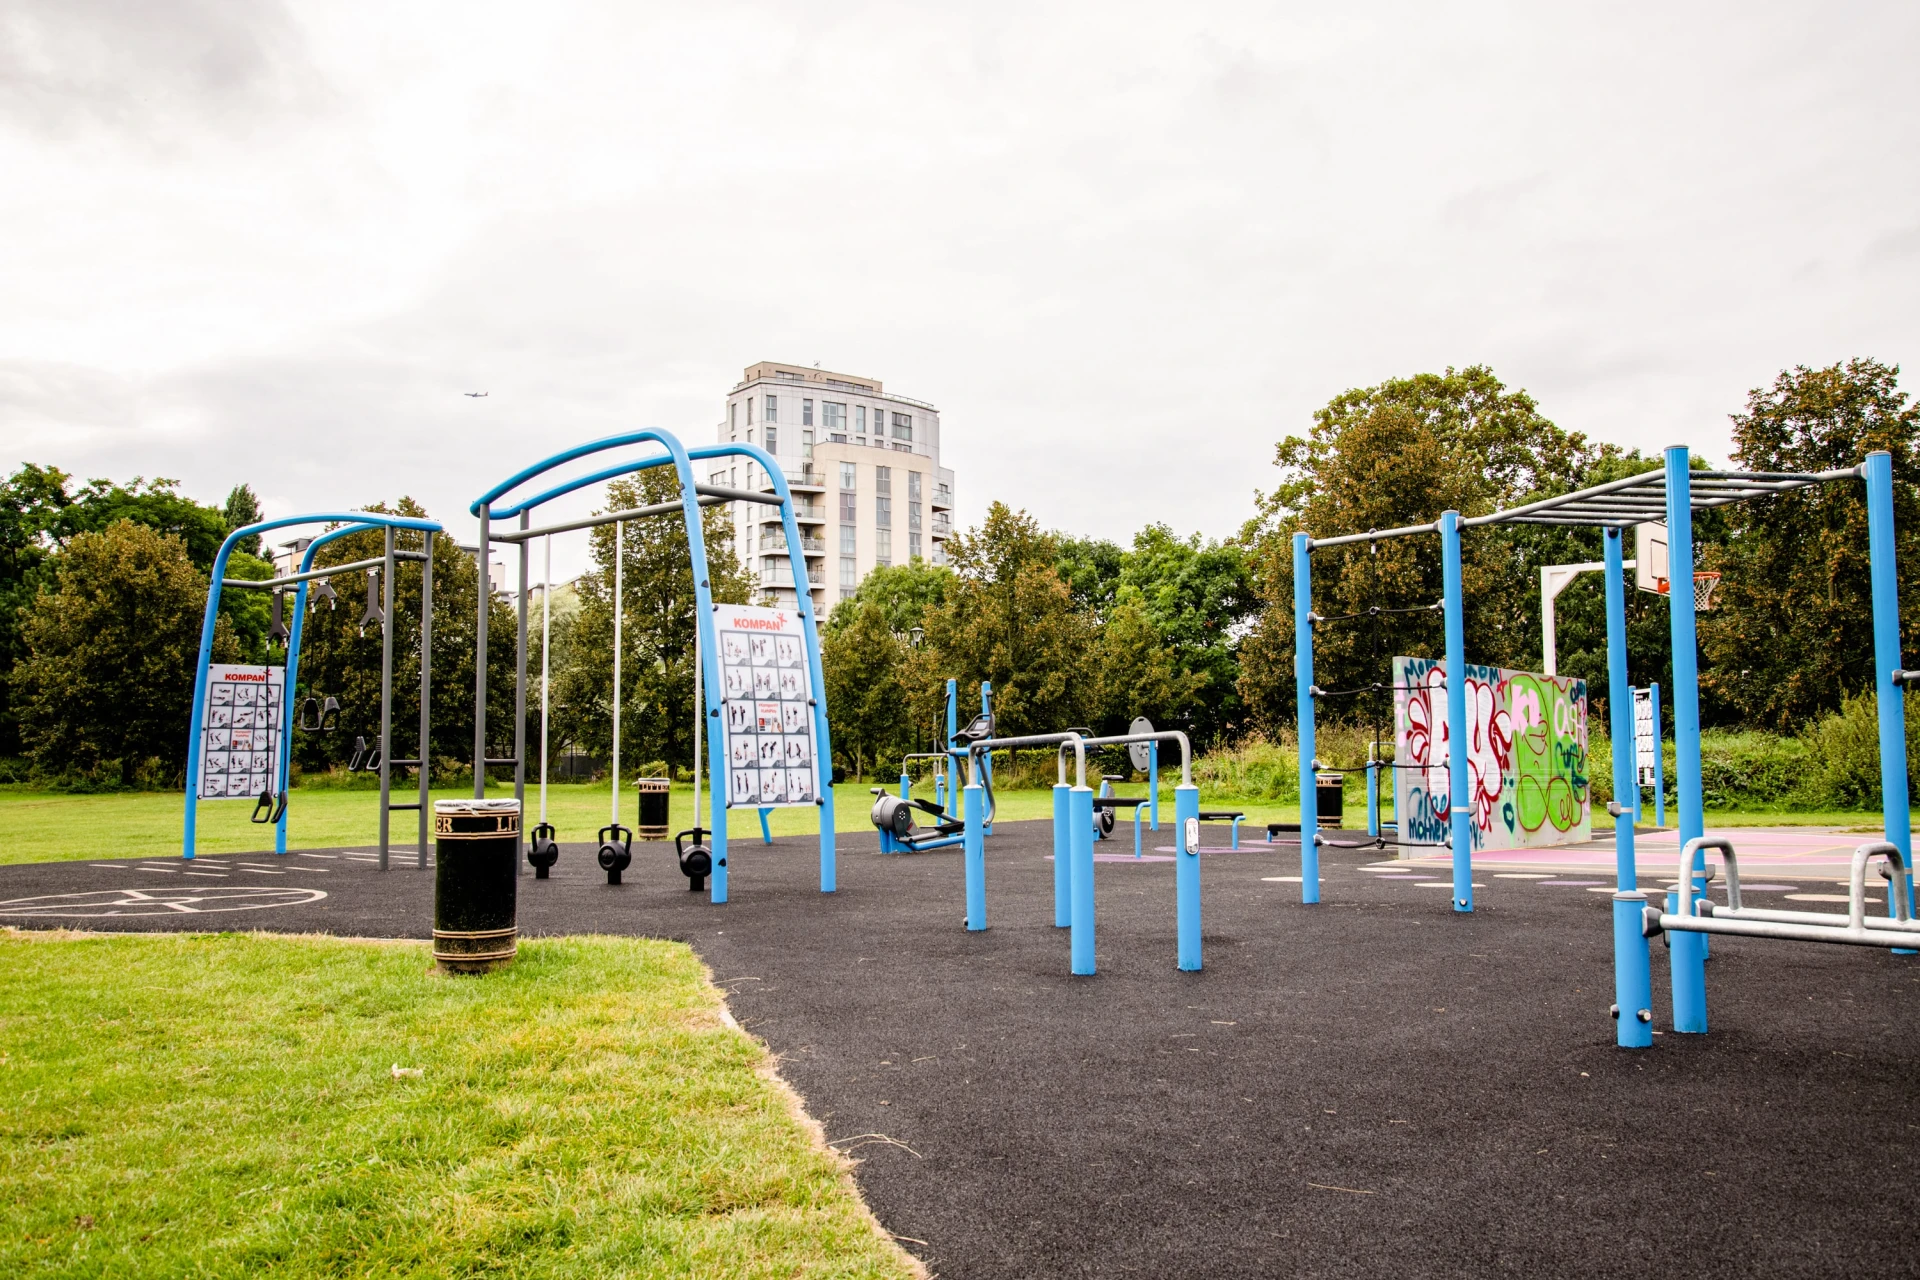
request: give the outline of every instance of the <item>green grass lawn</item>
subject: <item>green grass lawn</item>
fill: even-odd
[[[0,864],[179,855],[184,801],[175,793],[66,794],[0,788]],[[377,839],[377,792],[324,788],[294,789],[289,806],[289,848],[371,846]],[[273,848],[272,828],[251,823],[252,801],[201,801],[199,809],[199,850],[206,853],[256,852]],[[609,818],[610,788],[601,783],[556,785],[548,790],[548,814],[564,841],[590,841]],[[1879,830],[1880,815],[1866,812],[1800,813],[1761,811],[1709,813],[1709,824],[1721,826],[1827,825],[1860,830]],[[872,799],[865,783],[836,787],[836,828],[858,840],[876,839],[868,815]],[[1236,800],[1202,791],[1202,807],[1244,809],[1249,832],[1270,821],[1298,821],[1298,805]],[[1050,790],[1000,791],[998,817],[1008,821],[1052,817]],[[775,835],[816,832],[818,819],[812,810],[778,809],[769,818]],[[678,830],[693,826],[691,787],[677,784],[671,798],[672,828]],[[410,811],[393,814],[392,847],[408,851],[417,839],[417,819]],[[760,830],[756,810],[733,811],[728,830],[733,838],[755,838]],[[630,827],[637,821],[637,802],[630,788],[622,788],[621,821]],[[1364,812],[1364,791],[1347,797],[1347,808],[1357,823]],[[528,790],[527,824],[539,820],[538,790]],[[1166,785],[1162,798],[1162,827],[1172,816],[1173,791]],[[436,799],[470,796],[470,788],[435,790]],[[1120,786],[1121,795],[1144,795],[1143,785]],[[932,787],[922,782],[914,794],[931,799]],[[493,787],[489,795],[511,796],[511,787]],[[1674,808],[1668,807],[1669,827],[1678,820]],[[1595,828],[1599,833],[1608,823],[1603,813]]]
[[[0,789],[0,864],[106,858],[179,856],[184,802],[178,793],[124,793],[80,795]],[[289,848],[370,846],[378,839],[377,791],[295,788],[289,800]],[[273,848],[273,828],[249,822],[252,801],[201,801],[199,808],[198,849],[204,853],[256,852]],[[563,841],[590,841],[609,819],[610,787],[604,783],[549,786],[548,813]],[[865,784],[843,784],[836,789],[836,829],[858,839],[878,840],[868,816],[872,799]],[[999,818],[1009,820],[1052,817],[1051,791],[999,792]],[[777,809],[769,817],[775,835],[816,832],[819,822],[813,810]],[[393,814],[392,848],[411,850],[417,839],[417,818],[411,811]],[[693,826],[691,786],[675,786],[670,805],[674,831]],[[757,837],[760,829],[756,810],[731,812],[728,832],[732,838]],[[1249,822],[1281,821],[1298,815],[1292,806],[1249,805]],[[637,802],[631,789],[622,787],[621,821],[631,828],[637,819]],[[526,823],[539,820],[538,790],[528,790]],[[1169,788],[1162,800],[1162,825],[1171,820],[1173,797]],[[435,799],[471,796],[469,789],[435,790]],[[493,787],[491,796],[511,796],[511,787]],[[931,787],[922,783],[914,794],[931,799]],[[1120,787],[1122,794],[1143,794],[1141,787]]]
[[[514,966],[481,979],[437,975],[426,944],[236,935],[61,935],[0,932],[0,1268],[12,1276],[911,1276],[915,1269],[860,1206],[844,1161],[820,1145],[754,1040],[723,1024],[720,997],[686,946],[630,939],[586,938],[525,942]]]

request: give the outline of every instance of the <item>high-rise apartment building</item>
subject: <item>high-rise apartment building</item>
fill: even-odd
[[[763,362],[750,366],[728,396],[717,440],[755,443],[779,462],[792,492],[812,594],[819,612],[852,595],[861,579],[877,565],[904,564],[915,558],[942,565],[953,512],[953,473],[939,465],[940,418],[934,405],[886,392],[877,379],[828,372],[812,367]],[[765,602],[790,609],[797,602],[777,508],[753,503],[734,503],[735,548]],[[767,492],[774,487],[756,465],[730,458],[728,468],[709,472],[710,483]]]

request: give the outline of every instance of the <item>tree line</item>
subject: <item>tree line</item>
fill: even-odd
[[[1120,731],[1138,714],[1187,731],[1201,749],[1261,736],[1284,740],[1294,723],[1292,533],[1330,535],[1429,523],[1449,508],[1473,516],[1656,468],[1662,460],[1557,426],[1528,394],[1475,365],[1343,391],[1276,447],[1277,484],[1254,495],[1255,515],[1231,538],[1210,541],[1150,522],[1126,544],[1045,529],[1030,515],[993,502],[980,525],[953,536],[946,564],[880,567],[831,610],[820,631],[837,769],[857,775],[889,774],[898,756],[939,743],[946,680],[960,683],[964,720],[981,681],[991,681],[1001,732]],[[54,467],[25,465],[0,486],[0,753],[42,782],[176,786],[184,764],[194,656],[212,559],[226,533],[261,517],[252,489],[238,484],[221,506],[193,502],[169,479],[79,482]],[[1724,573],[1719,608],[1699,616],[1703,723],[1795,732],[1873,686],[1864,503],[1858,483],[1839,483],[1699,514],[1695,525],[1697,568]],[[1875,448],[1893,454],[1905,646],[1920,638],[1920,507],[1914,485],[1920,411],[1898,387],[1898,367],[1860,359],[1783,371],[1733,413],[1732,468],[1800,472],[1850,468]],[[621,533],[623,761],[687,769],[693,760],[694,592],[682,523],[663,519],[628,524]],[[1315,638],[1317,683],[1332,689],[1385,683],[1392,656],[1441,654],[1440,567],[1437,536],[1316,551],[1315,610],[1362,617],[1322,626]],[[1473,663],[1540,669],[1540,566],[1600,559],[1597,530],[1503,525],[1468,530],[1462,546],[1467,652]],[[616,533],[593,530],[590,569],[555,596],[550,654],[542,654],[536,616],[529,673],[550,666],[551,742],[602,759],[610,745]],[[308,772],[337,768],[355,736],[377,730],[380,638],[345,597],[338,608],[316,603],[308,619],[299,693],[338,696],[346,711],[338,734],[295,734],[295,762]],[[435,541],[434,724],[430,756],[443,776],[465,769],[471,754],[476,564],[444,533]],[[1567,589],[1556,606],[1560,673],[1586,680],[1595,716],[1607,714],[1603,594],[1592,576]],[[277,661],[264,592],[226,591],[217,624],[216,661]],[[499,595],[490,604],[489,719],[499,756],[511,748],[514,608]],[[1629,592],[1630,681],[1667,683],[1670,654],[1664,601]],[[705,512],[712,598],[738,604],[752,595],[721,510]],[[396,673],[415,670],[419,565],[403,564],[396,592]],[[657,468],[611,484],[608,510],[674,499],[678,480]],[[395,679],[396,749],[411,755],[416,689]],[[335,565],[380,554],[377,532],[330,543],[318,562]],[[1390,727],[1389,694],[1349,701],[1335,718]],[[229,560],[229,577],[269,578],[268,552],[252,540]],[[376,510],[425,515],[404,497]]]

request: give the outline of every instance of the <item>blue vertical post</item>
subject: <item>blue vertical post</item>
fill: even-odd
[[[1603,530],[1610,730],[1614,744],[1628,744],[1625,750],[1615,747],[1612,766],[1614,794],[1618,805],[1620,796],[1637,790],[1634,751],[1634,708],[1628,678],[1628,665],[1622,535],[1617,527]],[[1637,889],[1635,834],[1632,811],[1621,805],[1624,811],[1614,819],[1615,833],[1617,890],[1625,892]]]
[[[990,751],[982,753],[980,766],[986,787],[991,787],[993,770],[992,755]],[[983,681],[980,686],[981,696],[981,715],[990,715],[992,687],[990,682]],[[985,834],[991,834],[991,823],[989,821],[984,828]]]
[[[1631,746],[1613,751],[1613,790],[1621,811],[1615,818],[1617,892],[1613,897],[1616,1042],[1621,1047],[1649,1047],[1652,1042],[1652,1024],[1639,1018],[1640,1010],[1651,1010],[1649,945],[1640,925],[1647,898],[1637,888],[1634,812],[1618,802],[1629,786],[1638,802],[1637,765]],[[1634,711],[1628,669],[1622,530],[1608,527],[1604,532],[1610,726],[1614,744],[1634,741]]]
[[[903,763],[902,770],[899,780],[899,794],[901,799],[910,799],[911,785],[910,776],[907,769],[907,765]]]
[[[1177,938],[1178,968],[1184,971],[1197,971],[1202,968],[1200,860],[1197,849],[1189,845],[1187,831],[1189,820],[1198,817],[1198,787],[1183,784],[1175,790]]]
[[[1453,910],[1469,913],[1473,909],[1471,856],[1472,836],[1468,745],[1471,728],[1467,722],[1465,693],[1464,612],[1461,559],[1460,514],[1456,511],[1443,512],[1440,522],[1443,548],[1443,583],[1449,749],[1449,802],[1453,871]]]
[[[1885,451],[1869,453],[1861,468],[1866,489],[1869,530],[1870,571],[1884,838],[1898,848],[1911,868],[1911,826],[1908,788],[1903,687],[1892,678],[1902,668],[1891,456]]]
[[[1380,834],[1379,791],[1379,772],[1380,766],[1378,762],[1369,762],[1366,769],[1367,789],[1367,800],[1368,836],[1378,838]]]
[[[1293,541],[1294,613],[1296,640],[1296,682],[1301,830],[1302,903],[1315,905],[1320,899],[1317,839],[1318,818],[1315,785],[1315,708],[1311,690],[1314,684],[1310,540],[1305,532],[1296,532]]]
[[[1664,829],[1665,823],[1664,776],[1664,747],[1661,712],[1660,685],[1656,682],[1649,685],[1654,735],[1654,777],[1656,826]]]
[[[1095,906],[1092,817],[1092,789],[1084,785],[1076,785],[1070,791],[1068,820],[1071,868],[1071,903],[1070,936],[1071,972],[1076,975],[1093,975],[1096,971],[1095,946]]]
[[[1053,787],[1054,925],[1063,929],[1071,924],[1071,908],[1070,903],[1072,870],[1070,833],[1070,787],[1063,781]]]
[[[1669,589],[1678,805],[1678,834],[1681,845],[1704,834],[1699,718],[1689,459],[1686,446],[1672,446],[1665,450],[1665,468],[1669,569]],[[1679,931],[1671,935],[1670,963],[1676,1032],[1704,1033],[1708,1030],[1704,972],[1705,950],[1703,935]],[[1705,865],[1703,852],[1689,870],[1680,892],[1695,892],[1695,873]],[[1676,894],[1671,899],[1671,910],[1679,909]]]
[[[965,871],[966,927],[969,931],[983,931],[987,928],[985,890],[983,809],[983,791],[979,782],[969,782],[964,789],[964,831],[963,838]]]
[[[1150,821],[1151,829],[1157,832],[1159,828],[1159,803],[1158,770],[1159,744],[1155,742],[1150,744],[1148,773]]]

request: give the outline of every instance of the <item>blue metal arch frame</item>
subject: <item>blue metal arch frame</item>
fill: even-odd
[[[586,442],[525,468],[481,495],[469,508],[480,520],[482,591],[477,640],[484,654],[491,519],[525,517],[539,506],[590,485],[671,463],[679,480],[696,596],[697,629],[700,637],[709,780],[725,779],[727,772],[723,735],[712,731],[720,720],[720,691],[723,687],[699,493],[692,463],[720,457],[744,457],[765,469],[779,502],[814,696],[815,738],[823,782],[815,799],[820,812],[820,869],[822,893],[836,890],[835,810],[831,773],[832,751],[816,617],[791,491],[779,463],[756,445],[733,443],[687,448],[673,434],[662,429],[647,428]],[[660,445],[667,452],[620,463],[576,477],[494,510],[493,504],[529,482],[569,462],[609,450],[649,442]],[[709,796],[714,865],[710,880],[710,901],[723,904],[728,899],[727,801],[718,781]],[[485,657],[476,668],[476,795],[484,794],[485,724]]]
[[[225,538],[213,562],[199,648],[189,731],[189,749],[185,785],[183,857],[191,860],[195,855],[201,757],[200,743],[212,646],[228,560],[234,547],[244,538],[269,531],[312,524],[340,524],[354,527],[331,531],[311,547],[303,559],[302,572],[308,569],[316,546],[351,532],[388,528],[416,530],[430,534],[442,531],[442,525],[431,520],[361,511],[310,513],[255,523],[233,531]],[[280,791],[286,787],[286,749],[291,730],[287,707],[283,706],[282,757],[275,767]],[[289,637],[290,660],[302,614],[296,609],[294,634]],[[276,837],[279,847],[284,850],[285,820],[283,815]],[[289,670],[285,696],[292,697],[292,674]],[[304,605],[306,584],[299,587],[299,601]]]

